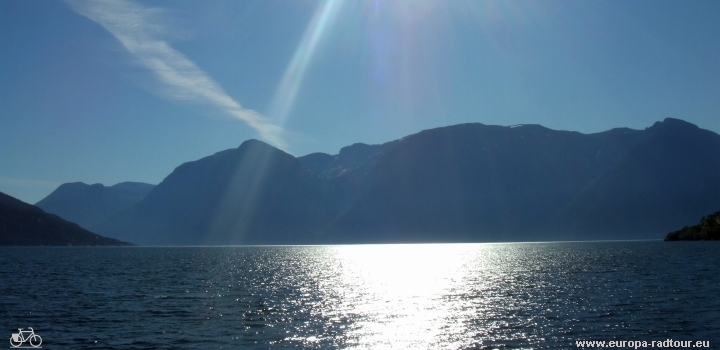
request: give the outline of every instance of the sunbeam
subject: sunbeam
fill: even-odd
[[[297,47],[293,56],[278,86],[272,99],[268,114],[269,117],[277,121],[278,125],[283,125],[287,118],[293,106],[309,64],[318,45],[323,35],[327,30],[341,7],[343,1],[337,0],[327,0],[318,7],[301,40]]]

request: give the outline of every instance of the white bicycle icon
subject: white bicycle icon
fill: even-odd
[[[17,348],[23,343],[27,341],[33,347],[40,347],[42,340],[40,336],[35,334],[33,328],[29,327],[30,331],[25,331],[21,328],[17,329],[20,331],[17,333],[13,333],[10,339],[10,345]]]

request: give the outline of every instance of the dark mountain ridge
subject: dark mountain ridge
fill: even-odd
[[[351,232],[362,241],[369,236],[375,241],[414,241],[543,240],[536,234],[550,228],[545,226],[548,217],[558,210],[590,181],[622,156],[625,151],[644,139],[641,132],[624,129],[618,129],[591,135],[548,129],[538,125],[526,125],[511,127],[465,124],[423,131],[404,138],[380,156],[359,180],[360,186],[350,197],[349,205],[340,212],[331,231],[347,233]]]
[[[593,134],[552,130],[539,125],[491,126],[475,123],[426,130],[382,145],[353,144],[335,155],[317,153],[297,158],[254,139],[233,149],[181,165],[137,204],[104,222],[99,232],[143,244],[302,244],[333,243],[526,241],[659,238],[663,234],[720,206],[720,188],[714,180],[720,177],[720,136],[678,119],[667,119],[644,130],[621,128]]]
[[[559,214],[555,222],[557,226],[573,232],[586,232],[613,239],[622,239],[631,235],[642,234],[648,238],[698,220],[704,214],[720,207],[720,136],[684,121],[668,118],[645,130],[645,140],[629,149],[625,155],[584,188]]]
[[[122,246],[131,244],[110,238],[100,236],[84,229],[75,223],[69,222],[55,215],[49,214],[37,207],[23,202],[4,193],[0,193],[0,245],[23,246]]]
[[[301,165],[312,171],[319,176],[325,178],[335,178],[351,170],[356,169],[372,161],[382,154],[394,144],[395,141],[380,145],[369,145],[361,143],[356,143],[350,146],[343,147],[340,151],[338,155],[331,155],[323,153],[314,153],[297,158]]]

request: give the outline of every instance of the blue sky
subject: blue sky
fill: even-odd
[[[590,133],[623,126],[641,129],[667,117],[679,118],[720,133],[720,4],[716,1],[425,1],[421,0],[369,1],[117,1],[109,2],[2,0],[0,4],[0,191],[34,204],[62,183],[78,181],[110,185],[127,180],[158,183],[178,165],[236,146],[251,137],[263,140],[298,156],[314,152],[337,153],[341,147],[357,142],[382,143],[430,128],[469,122],[500,125],[534,123],[552,128]]]

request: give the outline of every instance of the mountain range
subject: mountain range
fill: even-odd
[[[353,144],[334,155],[315,153],[297,158],[258,140],[248,140],[236,148],[180,165],[157,186],[144,184],[134,199],[121,202],[100,185],[65,184],[37,204],[46,211],[75,220],[101,234],[144,245],[382,243],[393,242],[465,242],[618,239],[658,239],[670,231],[683,226],[720,207],[720,136],[681,120],[669,118],[643,130],[620,128],[592,134],[553,130],[537,125],[491,126],[477,123],[457,125],[427,130],[380,145]]]
[[[67,220],[77,223],[90,230],[95,230],[112,215],[128,209],[145,197],[155,186],[150,184],[135,182],[125,182],[107,187],[99,183],[90,185],[80,182],[63,184],[35,205],[47,212],[55,214]]]

